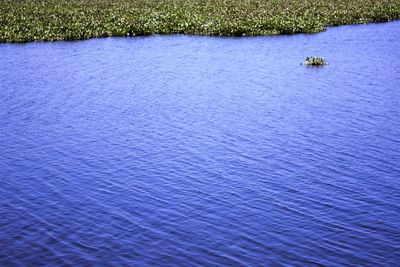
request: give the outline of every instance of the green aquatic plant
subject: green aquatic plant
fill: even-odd
[[[304,63],[304,65],[309,66],[322,66],[327,65],[329,64],[325,61],[324,57],[312,56],[308,57],[307,57]]]
[[[312,33],[323,31],[327,26],[373,22],[383,22],[400,19],[400,0],[17,0],[0,0],[0,42],[18,42],[41,41],[74,40],[113,36],[128,36],[158,34],[186,34],[220,36],[249,36],[279,34]]]

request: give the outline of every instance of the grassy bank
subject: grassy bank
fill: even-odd
[[[19,42],[87,39],[95,37],[181,33],[202,35],[247,36],[277,34],[310,33],[323,31],[327,26],[396,20],[400,18],[400,0],[248,0],[73,0],[0,0],[0,42]]]

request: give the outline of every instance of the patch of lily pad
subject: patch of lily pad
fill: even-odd
[[[281,34],[314,33],[322,31],[328,26],[374,22],[384,22],[400,19],[400,0],[244,0],[0,0],[0,42],[18,42],[41,41],[75,40],[113,36],[127,36],[161,34],[186,34],[216,36],[248,36]]]

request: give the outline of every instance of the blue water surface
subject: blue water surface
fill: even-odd
[[[219,38],[187,36],[162,36],[95,39],[86,41],[18,44],[0,44],[0,266],[397,266],[400,262],[400,22],[330,28],[321,34],[246,38]],[[300,64],[309,55],[324,56],[330,65],[320,68],[306,67]]]

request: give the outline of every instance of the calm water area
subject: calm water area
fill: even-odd
[[[400,21],[392,23],[334,27],[320,34],[239,38],[187,36],[182,35],[95,39],[85,41],[17,44],[0,44],[0,266],[395,266],[400,264]],[[310,55],[323,56],[330,65],[318,68],[299,65]]]

